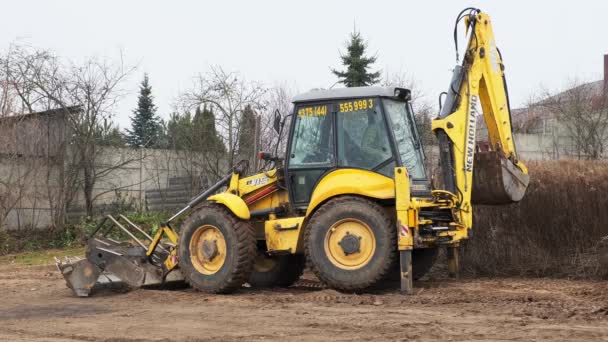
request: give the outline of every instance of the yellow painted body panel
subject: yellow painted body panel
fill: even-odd
[[[301,240],[302,225],[304,221],[304,217],[293,217],[284,219],[270,220],[266,221],[264,226],[266,243],[268,251],[290,251],[290,253],[299,253],[303,251]],[[297,246],[300,241],[300,247]]]
[[[406,167],[397,167],[395,170],[395,189],[396,197],[395,206],[397,218],[396,227],[398,234],[398,246],[399,250],[409,250],[413,249],[414,243],[413,235],[414,229],[418,227],[416,207],[414,209],[410,193],[410,185],[409,176]]]
[[[388,199],[395,198],[395,187],[392,179],[374,172],[356,169],[340,169],[330,173],[323,178],[314,189],[306,214],[307,217],[322,203],[333,197],[346,194],[358,195],[378,199]]]
[[[262,173],[257,174],[244,178],[238,180],[238,193],[242,196],[244,196],[262,188],[277,182],[277,173],[276,169],[275,169]]]
[[[209,197],[208,200],[214,202],[222,204],[228,208],[234,215],[241,219],[246,220],[250,220],[250,213],[249,209],[244,200],[240,197],[236,195],[229,193],[221,193]]]

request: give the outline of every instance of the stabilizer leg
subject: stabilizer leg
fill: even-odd
[[[400,256],[400,290],[402,294],[409,295],[413,294],[413,283],[412,260],[412,250],[399,250]]]
[[[460,276],[460,264],[459,247],[447,247],[448,274],[452,278],[459,278]]]

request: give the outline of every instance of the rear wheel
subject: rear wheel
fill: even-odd
[[[360,197],[344,196],[330,201],[322,206],[311,218],[306,231],[306,254],[311,263],[312,269],[316,275],[321,281],[334,288],[346,291],[356,291],[370,287],[382,279],[388,272],[396,256],[397,245],[396,240],[397,234],[393,225],[381,206],[369,200]]]
[[[305,259],[304,255],[267,256],[263,252],[259,251],[254,264],[252,273],[248,282],[254,287],[288,287],[292,285],[299,279],[303,272],[305,265]]]
[[[255,239],[252,227],[249,223],[238,219],[223,206],[215,204],[208,204],[195,211],[185,220],[180,229],[179,250],[179,264],[185,279],[191,286],[200,291],[212,293],[229,293],[239,288],[250,276],[255,256]]]

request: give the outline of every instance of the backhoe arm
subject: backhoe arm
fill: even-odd
[[[461,223],[467,227],[471,227],[471,203],[490,204],[502,204],[520,201],[528,185],[527,169],[517,157],[512,132],[509,101],[501,54],[496,46],[490,18],[487,14],[471,8],[467,14],[459,16],[457,22],[464,19],[469,39],[466,52],[462,64],[456,67],[444,105],[438,118],[433,121],[433,129],[439,141],[443,183],[443,188],[457,196],[462,217]],[[491,147],[491,152],[476,152],[476,127],[481,115],[479,111],[480,105],[487,128]]]

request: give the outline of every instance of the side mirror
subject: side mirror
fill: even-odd
[[[274,114],[273,125],[274,130],[278,133],[280,133],[281,123],[282,118],[280,113],[279,110],[276,110]]]

